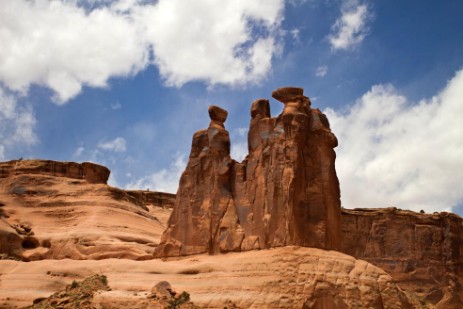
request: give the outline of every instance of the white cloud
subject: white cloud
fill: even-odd
[[[136,14],[145,27],[146,37],[154,49],[155,62],[168,85],[180,86],[189,81],[198,80],[204,81],[210,85],[219,84],[237,85],[260,81],[270,68],[271,58],[278,49],[276,42],[276,29],[280,26],[284,1],[280,0],[234,1],[222,1],[200,0],[191,1],[175,0],[160,0],[156,5],[138,10]]]
[[[125,152],[126,150],[126,141],[125,139],[121,137],[118,137],[113,140],[106,142],[101,142],[98,144],[98,148],[102,149],[102,150],[118,152]]]
[[[371,15],[366,4],[359,4],[358,1],[352,0],[345,2],[341,11],[341,17],[337,19],[335,23],[332,27],[332,32],[328,37],[331,47],[335,50],[347,50],[357,45],[363,41],[367,33],[367,22]]]
[[[294,42],[299,44],[301,42],[300,39],[300,29],[295,28],[289,31],[294,41]]]
[[[317,67],[316,72],[315,70],[315,75],[318,77],[323,77],[327,74],[328,70],[328,68],[325,64],[324,66],[321,66]]]
[[[84,152],[85,151],[85,147],[81,146],[79,146],[75,151],[73,155],[73,157],[77,158],[81,156]]]
[[[118,110],[122,108],[122,104],[118,102],[114,102],[116,103],[112,103],[110,106],[112,110]]]
[[[463,70],[460,70],[440,93],[433,97],[413,104],[390,85],[375,85],[365,94],[344,114],[328,109],[326,113],[339,140],[336,165],[341,185],[342,202],[345,207],[378,207],[391,206],[418,211],[422,209],[427,212],[438,211],[448,211],[463,201],[463,192],[460,187],[463,181],[463,141],[462,137],[463,127]]]
[[[187,163],[184,155],[177,154],[173,161],[170,165],[168,169],[163,169],[152,174],[144,177],[133,182],[128,184],[126,187],[128,189],[140,189],[144,190],[148,189],[153,191],[157,191],[166,192],[176,193],[181,175],[185,169]]]
[[[7,153],[17,147],[25,145],[27,146],[37,143],[37,138],[34,131],[36,122],[32,107],[26,104],[19,103],[15,95],[5,92],[1,86],[0,89],[0,160],[4,160]]]
[[[236,142],[231,144],[231,157],[237,161],[238,162],[242,162],[244,158],[248,155],[248,147],[247,142]]]
[[[0,8],[0,18],[2,22],[0,58],[0,80],[11,89],[26,93],[31,83],[48,87],[54,91],[56,103],[63,103],[79,93],[83,85],[94,87],[105,87],[109,78],[115,76],[125,76],[133,74],[146,66],[148,60],[146,47],[136,26],[129,17],[115,12],[105,7],[88,12],[71,2],[42,0],[30,1],[19,0],[3,2]]]
[[[247,138],[248,128],[235,128],[231,133],[231,147],[230,154],[232,158],[239,162],[241,162],[248,154],[248,149]]]
[[[152,63],[158,66],[161,74],[169,86],[180,86],[189,81],[203,81],[208,84],[243,85],[260,81],[270,71],[272,58],[279,50],[277,30],[281,24],[284,0],[237,1],[185,0],[160,0],[153,4],[138,0],[100,1],[83,1],[16,0],[7,1],[0,6],[0,18],[2,22],[0,58],[0,79],[8,88],[25,94],[33,83],[53,89],[55,103],[62,104],[80,93],[83,86],[106,87],[110,77],[132,76]],[[155,58],[150,62],[149,55],[152,50]]]

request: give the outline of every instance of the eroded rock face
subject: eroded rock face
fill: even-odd
[[[158,250],[158,256],[173,256],[194,254],[206,252],[213,253],[219,252],[220,243],[210,235],[219,235],[222,219],[228,211],[234,209],[232,193],[230,186],[230,182],[232,161],[230,155],[230,141],[228,132],[225,130],[223,122],[226,120],[227,112],[217,106],[210,106],[209,111],[211,121],[208,129],[196,132],[193,137],[192,146],[188,164],[185,171],[181,177],[175,205],[166,230],[161,241],[161,246]],[[239,228],[235,223],[232,228]],[[236,244],[239,249],[240,240]]]
[[[110,171],[98,165],[42,161],[18,161],[16,165],[11,162],[0,163],[3,172],[0,181],[0,259],[14,258],[26,261],[46,259],[100,259],[109,258],[152,259],[154,250],[158,243],[173,204],[173,195],[158,192],[138,191],[126,191],[111,187],[103,183],[90,183],[95,181],[106,182],[106,178],[101,171]]]
[[[108,261],[40,261],[25,263],[13,261],[0,261],[2,273],[2,283],[0,287],[0,304],[7,308],[30,305],[34,299],[48,296],[75,280],[79,280],[92,274],[98,273],[106,275],[111,291],[99,293],[94,296],[92,304],[95,308],[165,308],[160,306],[148,307],[146,297],[157,282],[167,280],[177,292],[186,290],[190,295],[192,301],[201,308],[305,308],[320,309],[349,308],[394,308],[399,309],[412,308],[406,295],[392,280],[391,276],[379,268],[369,263],[338,252],[312,248],[292,247],[282,247],[269,250],[252,251],[222,255],[198,255],[193,258],[165,261],[159,259],[148,261],[133,261],[125,259],[115,259]],[[22,277],[28,280],[17,280]]]
[[[134,198],[138,201],[142,202],[144,205],[157,207],[168,208],[173,208],[175,201],[176,195],[170,193],[153,191],[137,190],[125,190],[125,193]]]
[[[388,208],[384,209],[365,209],[343,210],[342,215],[342,251],[357,258],[366,260],[388,272],[400,286],[409,291],[413,292],[428,303],[437,305],[441,308],[461,308],[463,300],[463,222],[461,217],[448,213],[424,214],[399,210],[395,208]]]
[[[6,162],[0,162],[0,178],[6,178],[14,175],[27,174],[37,174],[78,179],[83,179],[90,183],[99,183],[106,184],[110,174],[109,169],[100,165],[88,162],[81,163],[71,162],[61,162],[49,160],[14,160]]]
[[[270,118],[270,108],[268,100],[260,99],[253,102],[251,108],[251,119],[248,137],[249,154],[241,164],[230,158],[230,139],[223,123],[226,119],[226,112],[215,106],[208,108],[211,121],[208,129],[194,133],[189,163],[181,178],[175,206],[167,228],[156,251],[156,257],[187,255],[201,253],[216,253],[260,249],[290,245],[296,245],[338,250],[340,246],[340,198],[339,185],[334,166],[335,156],[333,148],[337,146],[336,137],[332,134],[326,117],[319,110],[310,108],[310,100],[304,96],[302,88],[281,88],[271,94],[285,105],[282,114],[275,118]]]

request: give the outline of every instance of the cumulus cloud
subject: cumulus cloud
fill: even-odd
[[[284,0],[226,1],[194,0],[190,1],[172,0],[160,0],[155,3],[137,0],[101,1],[83,1],[16,0],[3,2],[0,8],[0,18],[2,22],[0,58],[0,80],[10,89],[26,93],[32,83],[53,89],[55,103],[63,104],[81,92],[83,86],[106,87],[111,77],[130,76],[152,64],[156,64],[167,85],[180,86],[190,81],[203,81],[210,85],[220,84],[237,85],[261,81],[270,70],[272,57],[279,51],[278,32],[282,18]]]
[[[147,189],[155,191],[167,192],[176,193],[181,175],[185,169],[187,163],[184,155],[177,154],[169,167],[170,168],[162,169],[150,175],[146,176],[128,184],[126,187],[128,189]]]
[[[332,127],[340,142],[337,152],[337,160],[336,165],[341,184],[342,204],[346,207],[376,207],[393,206],[418,211],[422,209],[428,212],[437,211],[449,211],[463,201],[463,192],[460,187],[463,182],[463,141],[462,137],[463,127],[463,69],[450,80],[445,88],[433,97],[414,104],[391,85],[375,85],[344,113],[338,112],[331,109],[325,111],[330,120]]]
[[[118,152],[125,152],[127,148],[126,147],[126,141],[125,139],[121,137],[118,137],[113,140],[105,142],[101,142],[98,144],[98,148],[102,149],[102,150]]]
[[[367,33],[367,23],[371,15],[366,4],[361,4],[354,0],[344,2],[343,8],[341,10],[341,15],[332,26],[331,33],[328,38],[333,50],[347,50],[357,45],[363,41]]]
[[[25,93],[31,84],[42,85],[54,90],[56,103],[63,103],[79,93],[83,85],[94,87],[105,87],[110,77],[131,75],[145,67],[148,62],[146,45],[131,18],[104,7],[87,12],[72,2],[40,0],[32,1],[19,0],[15,1],[5,1],[0,8],[0,18],[2,22],[0,58],[0,80],[11,89]]]
[[[316,72],[315,70],[315,75],[318,77],[323,77],[327,74],[328,70],[328,68],[325,64],[324,66],[321,66],[317,67]]]
[[[248,147],[247,140],[248,128],[237,128],[232,131],[230,135],[231,141],[231,147],[230,154],[232,158],[239,162],[241,162],[248,154]]]
[[[154,61],[168,85],[180,86],[189,81],[196,80],[204,81],[209,84],[225,84],[232,85],[258,81],[263,78],[270,68],[270,60],[278,48],[276,40],[276,29],[280,26],[283,4],[283,0],[233,1],[221,1],[199,0],[192,1],[172,0],[161,0],[154,6],[146,7],[136,12],[137,18],[145,27],[146,37],[154,49]]]
[[[7,92],[0,86],[0,160],[5,160],[6,154],[15,147],[33,145],[38,141],[34,131],[36,122],[32,107],[26,104],[19,103],[15,95]]]

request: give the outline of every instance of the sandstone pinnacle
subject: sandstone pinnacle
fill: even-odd
[[[222,126],[228,112],[216,106],[209,106],[211,123],[207,129],[194,133],[188,165],[181,177],[175,204],[167,228],[155,253],[156,257],[177,256],[204,253],[214,254],[293,245],[337,250],[340,246],[340,197],[339,184],[334,167],[336,138],[325,121],[325,116],[317,109],[310,109],[310,100],[303,96],[303,88],[285,87],[271,93],[286,105],[281,115],[275,118],[270,117],[270,106],[268,100],[260,99],[252,102],[250,127],[248,133],[248,157],[241,163],[231,159],[229,132]]]
[[[272,92],[272,97],[281,102],[285,104],[289,102],[290,102],[296,98],[300,98],[303,94],[303,88],[293,87],[282,87]]]
[[[217,106],[213,105],[210,105],[208,109],[209,115],[211,120],[223,123],[226,121],[228,114],[229,113],[225,110]]]

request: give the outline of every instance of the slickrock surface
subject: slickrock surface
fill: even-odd
[[[24,263],[13,261],[0,261],[1,282],[0,289],[0,307],[7,308],[30,305],[35,298],[47,297],[75,280],[79,280],[97,273],[106,275],[108,283],[112,290],[99,292],[93,296],[93,304],[107,308],[121,308],[121,304],[130,304],[130,308],[147,308],[142,306],[154,285],[161,281],[167,281],[178,291],[187,291],[191,296],[191,301],[203,308],[222,308],[232,303],[241,308],[405,308],[410,308],[410,303],[404,293],[391,281],[391,277],[382,270],[368,263],[337,252],[310,248],[285,247],[267,250],[253,251],[215,256],[201,255],[173,261],[152,260],[146,261],[135,261],[118,259],[99,261],[79,261],[63,260],[58,262],[47,260]]]
[[[102,183],[98,184],[82,179],[78,179],[72,171],[75,166],[83,166],[76,163],[60,163],[51,173],[49,169],[41,171],[34,168],[32,173],[27,168],[15,169],[5,178],[0,178],[0,255],[4,258],[18,258],[22,260],[57,259],[69,258],[78,259],[126,258],[135,259],[151,259],[155,248],[165,227],[165,223],[170,213],[169,209],[150,204],[157,199],[169,201],[170,195],[163,199],[162,194],[129,193]],[[43,161],[22,160],[20,166],[43,166]],[[137,199],[137,194],[144,198]]]
[[[251,105],[251,122],[248,136],[249,154],[243,162],[239,163],[231,159],[229,134],[224,125],[228,113],[215,105],[208,108],[211,121],[208,129],[194,133],[188,165],[181,178],[176,201],[168,226],[156,251],[158,257],[189,255],[207,252],[211,254],[294,245],[331,249],[338,249],[340,245],[340,199],[339,184],[334,167],[335,155],[333,148],[337,146],[336,137],[331,132],[327,118],[319,110],[310,108],[310,100],[303,95],[303,89],[286,87],[277,90],[271,94],[285,105],[282,113],[276,118],[270,118],[269,100],[259,99]]]
[[[404,211],[392,208],[384,209],[358,209],[352,210],[344,209],[342,215],[342,227],[343,233],[342,251],[360,259],[364,259],[388,272],[400,286],[409,291],[413,291],[427,303],[437,305],[441,308],[463,308],[463,221],[461,217],[450,213],[421,214],[410,211]]]

